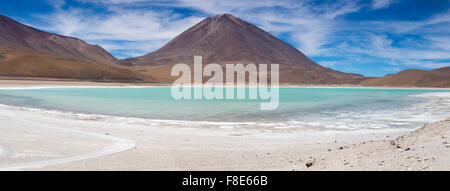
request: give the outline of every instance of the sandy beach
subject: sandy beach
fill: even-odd
[[[386,130],[303,132],[287,132],[265,133],[254,131],[206,128],[187,128],[149,127],[144,125],[113,122],[100,118],[92,118],[75,115],[67,115],[4,105],[0,105],[0,170],[285,170],[289,171],[294,170],[450,170],[450,119],[428,124],[413,131],[390,131]],[[104,83],[84,82],[65,82],[49,81],[45,82],[1,81],[1,87],[58,86],[69,85],[73,86],[104,85]]]

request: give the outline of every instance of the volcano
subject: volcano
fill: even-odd
[[[322,66],[314,62],[297,49],[259,28],[249,23],[229,14],[221,14],[214,17],[207,18],[184,32],[156,51],[145,55],[120,61],[121,64],[141,68],[145,68],[154,76],[158,76],[161,81],[170,81],[170,72],[171,66],[179,63],[192,64],[194,56],[202,56],[204,64],[214,63],[221,64],[235,64],[239,63],[244,64],[252,63],[257,64],[280,64],[280,82],[285,83],[302,83],[325,84],[356,84],[365,78],[362,75],[339,72]]]

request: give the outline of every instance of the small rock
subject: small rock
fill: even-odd
[[[341,146],[340,148],[339,146],[339,150],[341,150],[345,148]]]
[[[343,164],[345,165],[349,165],[351,163],[347,162],[345,163]]]
[[[394,140],[391,140],[390,143],[392,146],[395,146],[396,144]]]
[[[311,162],[308,162],[305,164],[307,168],[311,167],[312,165],[313,167],[314,161],[309,161]]]
[[[328,148],[328,152],[331,152],[333,150],[329,149]]]
[[[406,148],[405,151],[409,151],[410,149],[411,148]]]
[[[447,142],[442,142],[443,145],[447,145],[449,143]]]

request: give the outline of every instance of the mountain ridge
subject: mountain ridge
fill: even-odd
[[[157,50],[142,56],[120,60],[116,58],[100,46],[88,44],[81,39],[47,32],[25,25],[0,14],[0,76],[40,77],[51,78],[77,79],[103,81],[147,82],[170,83],[175,79],[170,76],[171,66],[178,63],[192,64],[194,55],[204,56],[203,63],[234,64],[240,63],[271,64],[275,63],[280,64],[280,83],[301,84],[351,84],[367,86],[430,87],[450,87],[450,67],[427,70],[412,69],[378,78],[367,78],[358,74],[345,73],[321,66],[310,59],[296,48],[255,26],[229,14],[221,14],[214,17],[208,17],[185,31]]]
[[[446,88],[450,87],[450,67],[440,68],[431,70],[411,69],[404,70],[394,74],[387,75],[383,77],[375,78],[370,78],[365,80],[361,82],[361,85],[368,86],[375,86],[398,87],[433,87]]]
[[[152,78],[144,76],[117,64],[117,59],[100,46],[96,45],[91,45],[80,39],[46,32],[20,23],[6,16],[0,15],[0,76],[40,77],[51,78],[58,78],[81,79],[107,81],[140,81]]]
[[[12,19],[2,15],[0,15],[0,45],[8,45],[14,48],[24,48],[35,51],[44,53],[57,54],[60,56],[78,60],[86,61],[95,63],[112,64],[116,63],[117,59],[99,45],[91,45],[78,38],[51,33],[46,32],[20,23]]]

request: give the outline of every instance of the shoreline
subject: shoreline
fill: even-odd
[[[189,158],[192,151],[199,152],[210,149],[217,152],[213,147],[220,148],[219,151],[224,153],[218,155],[226,154],[230,149],[225,149],[225,145],[233,145],[232,151],[237,151],[245,153],[261,153],[259,145],[264,144],[268,147],[276,150],[280,149],[284,150],[286,146],[291,149],[289,144],[317,148],[316,144],[332,144],[338,140],[343,143],[348,141],[363,140],[361,137],[380,139],[386,135],[402,135],[406,130],[398,132],[372,131],[356,131],[351,133],[330,131],[324,132],[303,133],[299,135],[286,136],[288,133],[276,133],[272,134],[236,132],[232,130],[220,129],[212,129],[161,127],[152,127],[141,125],[120,124],[104,121],[76,119],[65,116],[54,115],[36,110],[24,110],[18,107],[5,105],[0,108],[0,119],[8,117],[8,124],[16,124],[15,128],[21,125],[23,130],[35,129],[35,136],[45,136],[39,134],[51,133],[55,135],[51,138],[58,142],[63,140],[65,136],[59,136],[58,133],[70,133],[72,137],[81,136],[96,137],[101,139],[95,141],[92,145],[86,144],[83,149],[93,150],[88,153],[77,151],[67,155],[63,154],[55,158],[51,157],[42,161],[38,158],[20,153],[32,150],[42,150],[42,148],[34,146],[25,148],[22,152],[19,148],[15,151],[6,150],[8,154],[2,157],[0,161],[0,170],[92,170],[115,170],[119,167],[119,170],[151,170],[178,170],[168,167],[162,168],[148,163],[136,164],[132,167],[124,169],[116,165],[97,167],[90,167],[83,169],[86,161],[109,160],[122,164],[128,163],[126,153],[139,148],[152,146],[144,139],[151,138],[156,138],[155,133],[165,138],[157,142],[163,148],[162,150],[180,149],[180,145],[184,149],[177,151]],[[105,138],[115,140],[126,140],[125,148],[121,147],[113,149],[107,149],[111,147],[109,143],[99,148],[93,148]],[[8,138],[0,137],[0,145],[5,148],[23,147],[22,143],[9,143]],[[141,150],[136,158],[145,158],[162,151],[149,150]],[[207,170],[216,170],[227,169],[236,170],[233,164],[221,167],[219,162],[219,167],[207,168]],[[184,167],[180,170],[191,170],[202,169],[202,164],[195,164],[194,166]],[[42,153],[49,153],[56,156],[58,152],[52,148],[44,148]],[[17,155],[25,157],[26,162],[14,162]],[[45,145],[45,140],[36,140],[31,145]],[[126,159],[115,159],[115,153],[123,154]],[[181,144],[197,140],[195,144],[186,147]],[[177,160],[178,156],[166,156],[165,160]],[[0,132],[5,131],[10,131],[11,127],[0,128]],[[78,150],[70,146],[66,145],[66,150]],[[176,139],[175,143],[169,143],[167,139]],[[15,136],[20,136],[23,131],[19,131]],[[5,158],[9,159],[9,163],[4,164]],[[178,163],[187,163],[184,158]],[[244,148],[239,148],[242,144],[248,145]],[[269,153],[273,151],[264,151],[262,155]],[[220,144],[215,143],[216,139],[220,140]],[[250,170],[255,170],[259,168],[254,167]],[[158,160],[155,164],[163,162]],[[246,161],[247,165],[252,162]],[[112,145],[117,144],[112,141]]]
[[[5,149],[4,155],[0,157],[0,170],[166,170],[330,170],[450,170],[450,144],[440,143],[450,140],[450,119],[430,124],[416,130],[393,132],[388,132],[381,130],[369,132],[342,132],[300,133],[289,136],[285,133],[269,135],[230,134],[232,131],[212,129],[182,129],[121,124],[102,121],[90,121],[60,117],[38,112],[15,109],[9,106],[0,108],[0,122],[4,128],[0,128],[3,135],[0,139],[0,147]],[[116,148],[117,139],[128,140],[136,144],[120,149]],[[107,143],[95,136],[112,138]],[[416,160],[428,161],[426,168]],[[312,167],[307,167],[305,163],[313,163]],[[4,123],[15,124],[6,127]],[[7,122],[1,119],[9,118]],[[19,128],[15,133],[13,128]]]
[[[32,79],[28,80],[20,79],[21,80],[0,78],[0,89],[5,89],[12,88],[10,89],[41,88],[55,88],[72,87],[76,88],[99,87],[159,87],[166,87],[173,85],[169,83],[144,83],[110,82],[100,82],[69,80],[53,79],[49,80],[43,79]],[[383,86],[370,86],[354,85],[342,84],[343,85],[336,84],[324,85],[308,84],[279,84],[279,88],[293,88],[297,87],[308,88],[360,88],[383,89],[413,89],[436,90],[450,90],[450,88],[424,87],[405,87]],[[235,87],[242,87],[242,85],[237,85]],[[248,85],[243,85],[244,86],[248,87]],[[223,87],[228,87],[224,85]]]
[[[96,119],[71,118],[48,112],[43,112],[39,109],[29,110],[18,107],[3,105],[0,109],[0,170],[144,170],[340,170],[450,170],[450,118],[439,122],[429,124],[424,127],[413,130],[401,130],[397,131],[381,130],[307,132],[298,133],[281,132],[277,133],[261,133],[209,128],[203,129],[193,128],[153,127],[143,125],[104,121]],[[307,167],[307,163],[313,166]]]

